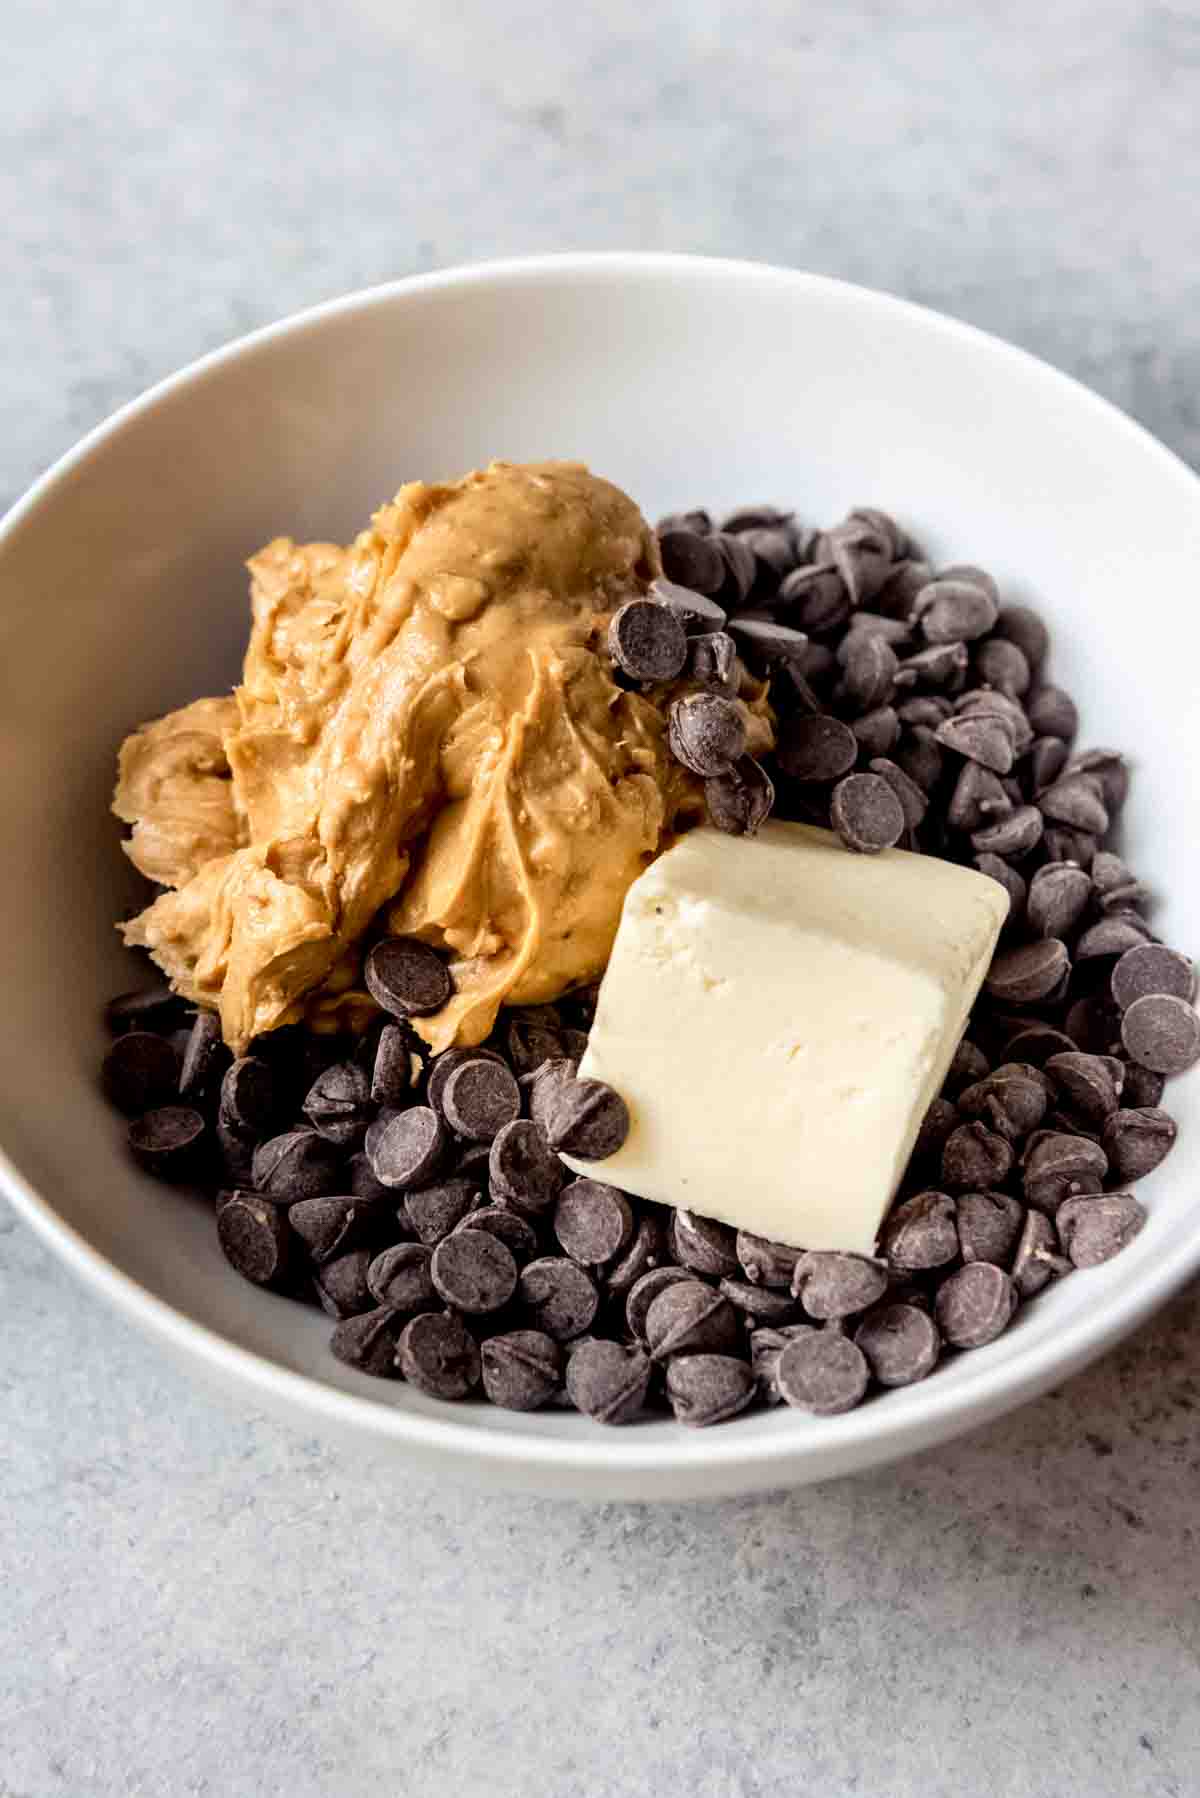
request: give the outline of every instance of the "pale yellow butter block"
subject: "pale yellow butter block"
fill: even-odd
[[[571,1167],[649,1199],[683,1207],[793,1246],[868,1252],[907,1163],[923,1114],[939,1091],[1009,909],[1006,891],[992,879],[941,860],[899,851],[869,857],[848,852],[832,834],[804,826],[769,821],[756,838],[735,838],[707,828],[693,831],[654,863],[628,892],[581,1073],[611,1083],[628,1102],[633,1127],[621,1152],[599,1164],[563,1157]]]

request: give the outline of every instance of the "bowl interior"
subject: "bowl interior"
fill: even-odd
[[[14,1191],[49,1227],[73,1258],[173,1342],[258,1383],[260,1395],[298,1403],[368,1434],[537,1481],[589,1489],[686,1491],[819,1476],[929,1440],[1052,1382],[1134,1321],[1200,1261],[1200,1209],[1195,1205],[1200,1077],[1172,1085],[1182,1145],[1143,1189],[1152,1209],[1147,1230],[1117,1261],[1044,1295],[999,1342],[849,1417],[825,1421],[772,1412],[698,1438],[667,1422],[605,1433],[572,1416],[442,1408],[406,1388],[366,1381],[329,1358],[323,1317],[246,1287],[220,1260],[207,1207],[141,1179],[123,1157],[120,1125],[96,1094],[100,1004],[132,975],[111,923],[137,896],[107,810],[116,744],[132,724],[235,678],[247,623],[245,557],[274,534],[346,539],[405,478],[454,475],[489,458],[579,457],[630,490],[648,514],[695,502],[784,501],[819,523],[865,501],[894,511],[935,559],[972,559],[994,570],[1007,596],[1040,604],[1055,630],[1051,670],[1082,702],[1082,742],[1123,747],[1137,766],[1123,847],[1160,896],[1158,929],[1185,951],[1200,947],[1200,850],[1186,810],[1200,767],[1194,732],[1200,554],[1200,482],[1118,413],[1036,361],[961,326],[877,295],[801,274],[678,258],[566,258],[424,280],[326,307],[210,359],[120,415],[46,480],[0,533],[0,833],[11,873],[0,894],[6,1001],[0,1027],[0,1132]],[[91,1250],[177,1317],[103,1274]],[[228,1353],[196,1325],[257,1358]]]

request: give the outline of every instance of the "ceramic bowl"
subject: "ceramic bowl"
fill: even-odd
[[[275,533],[345,540],[407,478],[453,476],[490,458],[579,457],[632,492],[649,516],[692,503],[785,502],[815,522],[868,502],[893,510],[937,560],[976,560],[994,571],[1008,597],[1041,605],[1054,630],[1053,673],[1081,699],[1083,742],[1124,747],[1136,766],[1123,847],[1160,896],[1159,929],[1185,950],[1200,945],[1200,835],[1189,818],[1200,775],[1196,671],[1200,664],[1200,480],[1126,416],[1031,356],[952,320],[877,293],[789,270],[665,255],[561,256],[448,271],[355,295],[285,321],[202,360],[115,415],[51,470],[0,526],[0,690],[3,1006],[0,1016],[0,1184],[47,1244],[163,1349],[308,1431],[338,1432],[349,1446],[491,1482],[601,1499],[719,1494],[821,1479],[898,1457],[990,1419],[1066,1378],[1139,1323],[1200,1265],[1200,1073],[1172,1085],[1181,1144],[1142,1189],[1151,1218],[1134,1245],[1105,1267],[1067,1279],[1028,1308],[1002,1339],[848,1415],[822,1421],[782,1408],[699,1434],[664,1420],[612,1431],[559,1411],[520,1416],[481,1406],[445,1407],[404,1386],[360,1377],[329,1357],[324,1316],[245,1285],[220,1258],[208,1207],[139,1177],[123,1153],[122,1126],[97,1094],[101,1003],[134,973],[112,924],[134,895],[108,807],[115,747],[131,725],[233,679],[248,624],[244,558]]]

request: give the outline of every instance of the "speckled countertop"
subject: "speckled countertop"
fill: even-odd
[[[584,1798],[960,1797],[1188,1798],[1200,1789],[1200,1634],[1195,1527],[1200,1451],[1200,1295],[1195,1288],[1108,1361],[988,1432],[885,1472],[811,1491],[697,1508],[570,1507],[344,1467],[337,1451],[241,1409],[222,1410],[86,1295],[0,1206],[0,1379],[6,1443],[0,1475],[0,1798],[349,1798],[361,1792]],[[160,375],[244,330],[341,290],[457,260],[549,248],[678,248],[776,259],[891,288],[1003,333],[1081,376],[1200,464],[1200,14],[1188,0],[1063,0],[1059,3],[673,0],[588,7],[311,0],[7,0],[0,77],[0,272],[5,302],[0,501],[6,503],[84,430]]]

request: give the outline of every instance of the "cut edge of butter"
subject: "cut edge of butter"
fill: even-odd
[[[680,1207],[795,1247],[872,1253],[880,1224],[903,1176],[925,1113],[942,1086],[1007,914],[1008,896],[998,882],[957,864],[896,850],[872,857],[854,855],[827,831],[772,821],[755,838],[733,838],[706,827],[688,833],[629,888],[581,1073],[615,1086],[630,1107],[631,1129],[623,1149],[600,1164],[564,1155],[567,1166],[647,1199]]]

